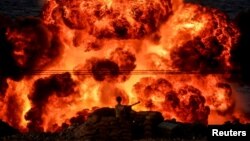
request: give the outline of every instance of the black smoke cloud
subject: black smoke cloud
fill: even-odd
[[[5,78],[1,76],[0,77],[0,96],[4,95],[8,87],[8,82],[7,84],[6,78]]]
[[[180,47],[174,48],[170,55],[173,62],[173,65],[177,68],[182,71],[197,71],[203,73],[209,73],[219,71],[223,71],[226,67],[227,69],[223,56],[221,56],[223,51],[223,47],[216,38],[212,36],[212,37],[206,39],[205,41],[198,37],[193,40],[189,41]]]
[[[48,103],[48,100],[50,96],[55,95],[58,97],[66,97],[70,95],[75,93],[76,82],[72,79],[70,73],[65,72],[67,73],[59,74],[55,74],[45,78],[41,78],[36,81],[33,86],[32,91],[29,96],[29,100],[30,99],[32,103],[32,107],[26,114],[25,118],[29,121],[28,128],[33,131],[43,131],[42,123],[43,123],[42,115],[46,112],[44,108],[46,107],[46,103]]]
[[[130,76],[131,75],[130,73],[135,69],[136,65],[136,59],[135,55],[127,50],[125,50],[121,48],[117,48],[112,52],[111,53],[109,59],[97,58],[94,57],[87,60],[86,61],[84,65],[77,66],[74,70],[74,74],[77,75],[77,76],[79,80],[83,80],[88,76],[86,76],[82,74],[86,73],[90,72],[92,77],[97,81],[103,81],[122,82],[126,81]],[[83,72],[82,70],[86,70],[88,72]]]
[[[197,122],[205,124],[208,124],[208,116],[210,112],[210,108],[209,107],[205,105],[205,98],[202,94],[200,90],[192,86],[187,85],[179,89],[177,93],[176,93],[180,100],[180,102],[177,106],[177,110],[173,112],[182,120],[188,122]],[[186,99],[182,97],[187,97],[187,99]],[[168,103],[168,101],[164,101],[167,103]]]
[[[114,62],[107,59],[103,59],[105,60],[99,60],[94,64],[93,65],[91,69],[94,79],[98,81],[104,81],[106,79],[110,79],[108,78],[114,79],[112,78],[117,78],[119,74],[119,66]]]
[[[241,12],[236,16],[235,21],[240,30],[241,34],[238,44],[231,50],[231,61],[234,66],[235,69],[233,73],[234,73],[234,80],[241,80],[241,82],[245,83],[250,84],[250,62],[249,64],[250,56],[249,54],[250,50],[250,10]]]
[[[74,74],[78,76],[76,77],[80,80],[83,80],[89,76],[87,76],[85,75],[90,73],[90,76],[94,78],[97,81],[113,81],[111,82],[117,81],[117,79],[120,73],[120,70],[118,64],[108,59],[103,59],[92,57],[94,58],[87,59],[84,65],[80,65],[75,68],[74,70]],[[85,70],[87,71],[82,71]]]
[[[26,75],[30,74],[35,70],[40,70],[52,63],[60,56],[62,50],[62,46],[60,41],[58,37],[53,35],[43,23],[40,19],[34,18],[17,18],[9,22],[7,26],[1,27],[0,40],[0,75],[3,77],[10,78],[17,81],[21,79]]]

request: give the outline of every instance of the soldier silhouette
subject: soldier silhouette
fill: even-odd
[[[129,120],[130,118],[130,117],[132,110],[132,106],[133,106],[140,103],[141,102],[137,102],[131,105],[123,105],[121,104],[122,98],[121,96],[117,96],[116,99],[117,103],[115,107],[115,110],[116,118],[120,119],[124,119]]]
[[[115,107],[115,112],[116,118],[122,119],[120,118],[122,118],[124,113],[122,112],[124,112],[124,108],[125,106],[121,104],[122,98],[119,96],[117,96],[116,99],[117,103]]]

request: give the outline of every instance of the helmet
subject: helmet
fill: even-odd
[[[117,102],[121,102],[122,101],[122,97],[121,96],[117,96],[116,99]]]

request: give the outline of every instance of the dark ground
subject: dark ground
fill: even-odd
[[[5,123],[0,121],[0,140],[3,141],[203,141],[219,139],[215,137],[211,137],[212,129],[218,129],[221,131],[227,131],[231,130],[236,131],[243,131],[250,132],[250,124],[241,124],[236,121],[232,122],[228,122],[222,125],[205,125],[197,123],[192,123],[194,124],[176,122],[175,120],[164,120],[162,115],[158,112],[150,111],[132,112],[130,118],[123,119],[119,119],[115,118],[115,110],[111,108],[101,108],[91,113],[85,121],[81,120],[81,122],[77,121],[72,122],[72,125],[66,126],[58,132],[52,133],[37,132],[19,133],[14,129]],[[239,140],[244,141],[248,139],[244,136],[243,138],[239,138]],[[8,130],[8,133],[3,131]]]

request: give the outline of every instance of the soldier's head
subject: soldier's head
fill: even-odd
[[[122,100],[122,97],[121,96],[117,96],[116,99],[117,103],[119,103],[120,104]]]

